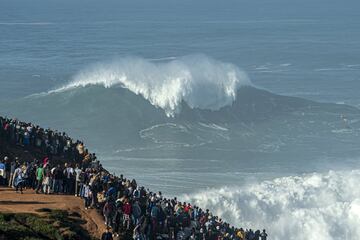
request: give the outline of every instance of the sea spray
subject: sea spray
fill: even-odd
[[[99,63],[85,69],[78,73],[71,82],[64,86],[49,92],[50,93],[58,92],[80,87],[84,87],[92,85],[98,85],[108,88],[115,86],[120,86],[142,96],[155,106],[163,109],[168,116],[173,116],[180,111],[181,104],[184,100],[191,108],[195,108],[217,110],[224,106],[229,105],[236,99],[236,94],[239,87],[245,85],[251,85],[250,81],[246,74],[233,64],[229,63],[221,62],[203,55],[192,55],[161,62],[147,60],[143,58],[133,57],[122,58],[109,63]]]
[[[215,215],[219,215],[234,225],[246,228],[267,228],[272,240],[280,240],[287,239],[300,240],[304,239],[311,240],[353,240],[360,239],[360,189],[358,185],[360,178],[360,169],[350,171],[332,171],[323,174],[317,173],[279,178],[273,180],[247,186],[234,188],[228,187],[200,192],[194,195],[185,195],[184,199],[204,208],[211,209]]]

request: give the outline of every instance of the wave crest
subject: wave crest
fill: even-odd
[[[172,116],[179,112],[182,102],[185,101],[191,108],[195,108],[217,110],[232,103],[236,98],[236,93],[239,87],[243,85],[251,85],[250,81],[246,74],[233,64],[221,62],[203,55],[192,55],[182,57],[168,61],[157,62],[135,57],[126,57],[110,63],[97,64],[82,71],[73,78],[75,79],[65,86],[49,92],[50,93],[56,92],[93,85],[100,85],[109,88],[117,85],[128,89],[136,94],[140,94],[152,104],[157,107],[163,108],[168,116]]]

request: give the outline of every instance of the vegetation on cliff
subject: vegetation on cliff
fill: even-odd
[[[3,240],[46,240],[70,240],[91,239],[95,239],[88,234],[86,230],[80,226],[84,223],[80,215],[74,212],[70,213],[63,210],[53,210],[44,208],[39,210],[39,214],[23,213],[0,213],[0,239]]]

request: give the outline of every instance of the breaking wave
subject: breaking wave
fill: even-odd
[[[214,210],[215,214],[221,216],[233,224],[247,228],[253,227],[258,228],[265,227],[270,233],[271,239],[278,240],[288,239],[299,240],[305,239],[310,240],[353,240],[360,239],[360,189],[358,185],[360,178],[360,169],[350,171],[333,171],[323,174],[316,173],[298,176],[280,178],[241,188],[232,188],[228,187],[201,192],[192,196],[185,195],[185,199],[193,202],[200,206]]]
[[[191,108],[195,108],[217,110],[224,106],[229,105],[236,99],[236,94],[239,87],[245,85],[251,85],[250,81],[246,74],[233,64],[221,62],[203,55],[190,55],[166,61],[152,61],[136,57],[129,57],[120,59],[110,63],[100,63],[88,68],[76,75],[72,81],[63,87],[51,91],[47,93],[59,92],[71,89],[93,85],[99,85],[107,88],[118,86],[128,89],[136,94],[140,94],[154,106],[162,108],[168,116],[173,116],[180,111],[182,101],[187,103]]]

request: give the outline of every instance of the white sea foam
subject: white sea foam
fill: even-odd
[[[58,92],[85,86],[98,85],[108,88],[118,85],[128,89],[136,94],[140,94],[152,104],[165,110],[167,116],[172,116],[180,110],[181,102],[184,101],[192,108],[196,108],[216,110],[222,107],[230,104],[235,100],[237,91],[240,86],[251,84],[246,74],[233,64],[218,61],[203,55],[191,55],[164,62],[154,62],[141,58],[131,57],[123,58],[111,63],[102,64],[98,64],[86,69],[75,76],[73,80],[68,84],[60,88],[53,90],[47,93]]]
[[[284,63],[279,65],[282,67],[288,67],[292,65],[291,63]]]
[[[226,128],[213,123],[211,124],[207,124],[199,122],[201,123],[198,124],[204,127],[216,130],[224,131],[228,131],[229,129]]]
[[[190,201],[201,207],[211,209],[213,213],[222,217],[233,224],[247,228],[267,228],[272,240],[282,240],[287,239],[300,240],[304,239],[311,240],[360,240],[360,190],[359,186],[360,176],[360,169],[351,171],[332,171],[322,174],[318,173],[280,178],[245,187],[232,188],[228,187],[204,191],[190,196],[184,196],[185,200]]]

